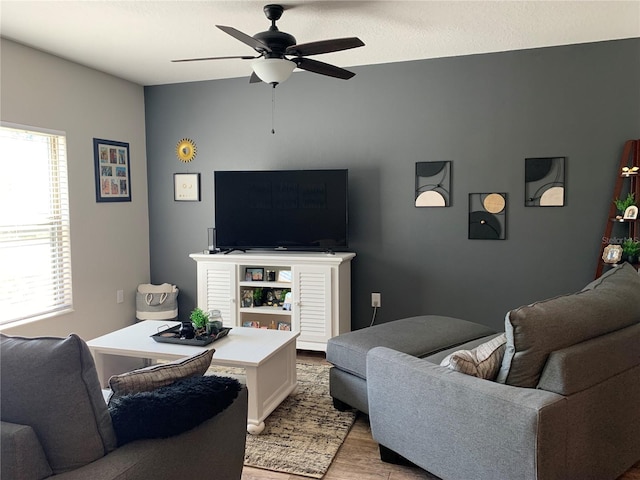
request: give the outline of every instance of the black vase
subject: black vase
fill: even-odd
[[[179,331],[180,337],[183,337],[187,339],[193,339],[195,336],[195,330],[191,322],[182,322],[181,326]]]

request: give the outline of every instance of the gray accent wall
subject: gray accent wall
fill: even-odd
[[[506,311],[524,304],[580,289],[592,279],[624,141],[640,137],[640,39],[625,40],[369,66],[352,68],[358,74],[348,82],[299,71],[273,92],[266,84],[250,85],[247,78],[145,87],[148,177],[151,282],[171,282],[180,286],[180,312],[184,318],[196,303],[196,263],[187,256],[207,248],[207,228],[213,226],[213,170],[349,168],[350,181],[350,247],[357,254],[352,267],[352,329],[367,327],[371,321],[370,292],[382,292],[382,306],[375,322],[386,322],[411,315],[438,314],[463,318],[501,329]],[[550,208],[524,207],[524,158],[566,156],[566,206]],[[468,193],[507,192],[507,240],[468,240]],[[452,205],[448,208],[414,208],[415,162],[452,160]],[[202,199],[199,203],[173,201],[173,173],[201,172]],[[197,143],[197,157],[189,164],[179,162],[175,154],[176,143],[187,136]],[[272,92],[276,133],[272,135]],[[339,53],[327,60],[340,64]]]

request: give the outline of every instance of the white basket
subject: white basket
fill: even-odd
[[[160,285],[144,284],[140,284],[137,289],[136,296],[136,318],[140,320],[168,320],[177,319],[178,315],[178,305],[177,300],[179,289],[174,285],[166,283]]]

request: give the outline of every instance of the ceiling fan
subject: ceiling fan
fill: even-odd
[[[270,84],[274,87],[288,78],[296,67],[310,72],[346,80],[352,77],[356,74],[336,66],[305,57],[365,46],[363,42],[357,37],[340,38],[300,44],[296,44],[296,39],[291,35],[278,29],[275,22],[280,19],[284,10],[283,5],[271,4],[262,7],[267,19],[271,21],[271,27],[266,31],[250,36],[230,26],[216,25],[219,29],[256,50],[259,55],[255,56],[232,56],[197,58],[175,60],[171,62],[184,62],[225,59],[248,59],[253,60],[252,65],[253,72],[250,78],[250,83],[257,83],[261,81]]]

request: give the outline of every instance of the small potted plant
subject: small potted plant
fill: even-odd
[[[640,253],[640,242],[636,241],[632,238],[628,238],[624,240],[622,246],[623,254],[626,258],[626,261],[632,264],[638,263],[638,257]]]
[[[263,289],[261,288],[255,288],[253,291],[253,305],[257,307],[262,306],[263,294]]]
[[[617,218],[622,218],[622,216],[628,207],[635,205],[635,198],[634,193],[628,193],[625,199],[620,199],[618,198],[613,201],[615,205],[620,214]]]
[[[195,330],[196,336],[202,336],[206,334],[207,326],[209,319],[209,314],[205,312],[200,308],[196,308],[191,312],[190,317],[191,322],[193,325]]]

